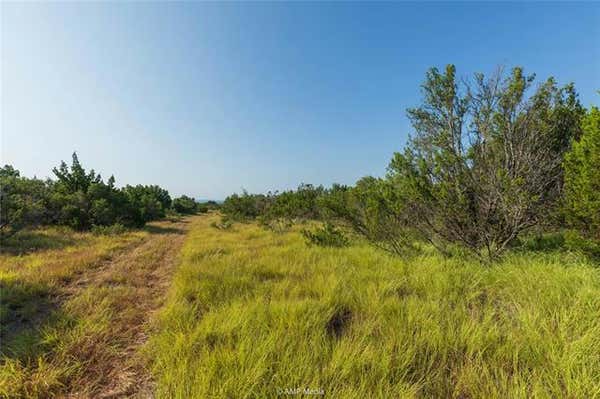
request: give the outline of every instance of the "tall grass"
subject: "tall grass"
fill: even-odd
[[[74,281],[117,254],[141,242],[149,234],[144,231],[133,231],[120,234],[97,236],[91,233],[76,232],[66,228],[51,227],[30,231],[22,231],[5,243],[0,258],[0,398],[41,398],[50,397],[65,390],[70,382],[80,379],[85,362],[93,362],[92,355],[95,347],[112,348],[116,343],[108,341],[116,310],[123,307],[128,299],[122,290],[116,293],[106,289],[87,288],[75,291],[71,285]]]
[[[579,398],[600,396],[600,271],[584,257],[562,252],[545,253],[529,252],[510,255],[501,263],[490,267],[461,259],[445,259],[431,253],[411,260],[396,259],[362,244],[344,248],[308,247],[297,230],[278,235],[254,225],[236,225],[229,231],[210,227],[211,217],[201,221],[188,237],[170,295],[154,334],[146,350],[152,360],[158,397],[170,398],[265,398],[312,389],[334,398],[401,397],[454,397],[493,398],[566,397]]]

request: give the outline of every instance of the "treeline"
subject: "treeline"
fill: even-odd
[[[96,226],[122,225],[128,227],[141,227],[147,222],[163,218],[169,213],[188,214],[207,211],[213,204],[199,204],[192,198],[185,196],[172,199],[168,191],[156,185],[128,185],[121,188],[115,187],[115,179],[112,175],[106,182],[93,170],[86,171],[80,163],[76,153],[73,153],[71,167],[63,161],[53,172],[56,178],[43,180],[21,176],[20,172],[9,165],[0,168],[0,228],[3,236],[9,235],[26,226],[49,225],[65,225],[80,230],[86,230]]]
[[[450,65],[443,72],[434,68],[428,71],[422,87],[422,105],[407,111],[414,132],[403,152],[395,153],[383,178],[365,177],[351,187],[338,185],[328,188],[302,185],[296,190],[264,195],[235,194],[224,200],[223,211],[228,219],[239,220],[258,219],[267,224],[282,217],[288,220],[319,219],[327,222],[320,234],[321,241],[328,233],[336,235],[331,242],[339,242],[339,232],[332,225],[349,228],[379,247],[400,254],[419,250],[424,242],[447,254],[457,248],[463,248],[483,259],[495,259],[508,248],[518,245],[520,236],[527,231],[545,232],[567,229],[598,250],[600,239],[600,111],[595,106],[588,110],[581,105],[573,84],[560,87],[552,78],[534,87],[534,75],[526,75],[521,68],[514,68],[507,76],[500,71],[488,77],[478,73],[469,80],[457,80],[454,66]]]

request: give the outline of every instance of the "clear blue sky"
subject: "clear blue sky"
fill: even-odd
[[[428,67],[456,63],[458,74],[466,77],[474,71],[491,72],[499,65],[521,65],[543,79],[553,74],[561,84],[574,81],[585,106],[600,103],[600,3],[460,4],[418,4],[220,3],[1,3],[2,163],[11,163],[26,175],[51,176],[50,169],[76,150],[85,166],[92,166],[105,177],[114,174],[118,184],[156,183],[176,194],[187,193],[197,197],[221,199],[242,187],[254,192],[295,187],[300,181],[318,184],[350,183],[367,174],[382,175],[393,152],[402,149],[410,130],[404,109],[419,104],[419,86]]]

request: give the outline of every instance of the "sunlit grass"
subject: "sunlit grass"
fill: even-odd
[[[94,348],[102,347],[109,350],[114,343],[107,340],[112,327],[111,322],[117,309],[128,300],[126,293],[92,288],[84,289],[79,292],[70,292],[68,286],[73,280],[89,272],[118,253],[141,241],[149,233],[141,230],[108,236],[97,236],[90,233],[75,232],[69,229],[52,227],[22,232],[10,239],[0,255],[0,308],[2,339],[0,347],[0,397],[28,397],[39,398],[48,397],[62,391],[69,382],[81,377],[82,361],[93,361]]]
[[[578,255],[556,252],[548,254],[530,252],[510,255],[499,265],[489,266],[458,259],[445,259],[431,253],[404,262],[362,244],[343,249],[307,247],[297,230],[278,235],[252,224],[237,224],[230,230],[220,230],[210,226],[211,218],[206,218],[190,233],[183,250],[182,260],[154,337],[146,350],[152,361],[159,398],[273,397],[297,389],[322,389],[328,397],[358,398],[375,397],[474,397],[478,398],[537,397],[592,397],[600,395],[600,273],[596,266]]]

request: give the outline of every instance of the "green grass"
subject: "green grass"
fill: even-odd
[[[308,247],[297,229],[278,235],[252,224],[237,224],[228,231],[209,226],[215,217],[205,218],[192,230],[183,249],[182,260],[154,334],[145,350],[152,361],[158,398],[272,398],[298,388],[322,389],[327,397],[341,398],[402,397],[512,398],[549,397],[591,398],[600,396],[600,272],[595,264],[579,255],[562,252],[525,252],[507,256],[502,263],[487,267],[472,261],[442,258],[432,253],[409,260],[396,259],[362,244],[343,248]]]

